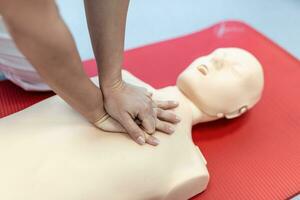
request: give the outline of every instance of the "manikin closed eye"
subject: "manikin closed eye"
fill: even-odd
[[[208,69],[206,65],[202,64],[198,66],[197,68],[205,77],[208,73]]]

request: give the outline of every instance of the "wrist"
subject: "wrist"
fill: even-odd
[[[100,87],[102,91],[104,96],[109,95],[112,91],[113,90],[119,89],[124,87],[125,83],[122,79],[123,78],[117,78],[119,79],[112,80],[109,82],[102,83],[101,82]]]
[[[103,101],[103,96],[101,91],[98,87],[95,92],[96,92],[96,96],[90,99],[87,98],[87,101],[91,101],[89,103],[90,106],[85,110],[83,114],[89,122],[94,123],[98,121],[102,118],[107,114],[104,108]]]
[[[100,87],[107,88],[114,88],[120,86],[122,83],[122,76],[121,69],[118,69],[113,71],[104,73],[104,72],[99,74],[99,79]]]
[[[92,123],[94,124],[95,123],[104,118],[107,114],[105,110],[103,109],[98,109],[97,112],[91,112],[86,115],[87,120]]]

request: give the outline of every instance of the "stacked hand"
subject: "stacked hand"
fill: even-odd
[[[174,132],[174,124],[179,122],[180,120],[171,109],[177,107],[179,103],[172,101],[152,101],[152,95],[146,89],[128,84],[122,81],[121,81],[111,87],[101,87],[104,98],[104,106],[106,113],[95,125],[100,129],[111,132],[121,132],[128,133],[134,141],[141,145],[145,143],[153,145],[158,145],[159,143],[158,139],[153,136],[154,131],[157,130],[170,134]]]

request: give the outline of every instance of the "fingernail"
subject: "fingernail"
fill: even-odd
[[[176,115],[176,119],[178,122],[182,120],[181,119],[180,117]]]
[[[177,101],[173,101],[173,104],[178,105],[180,103]]]
[[[153,141],[156,145],[160,144],[160,141],[156,138],[154,138]]]
[[[173,133],[175,131],[174,127],[170,126],[169,125],[168,130],[171,132],[169,133]]]
[[[145,139],[141,136],[140,135],[137,139],[137,142],[141,145],[145,144]]]

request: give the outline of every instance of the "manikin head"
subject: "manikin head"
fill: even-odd
[[[210,54],[199,58],[193,61],[179,76],[177,80],[177,87],[203,112],[212,117],[220,118],[224,117],[229,118],[233,118],[241,115],[254,106],[260,99],[262,92],[264,83],[262,67],[256,58],[251,54],[243,49],[235,48],[218,48]]]

